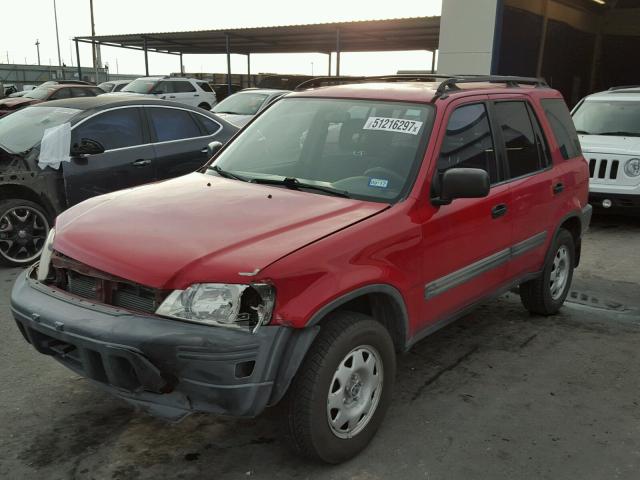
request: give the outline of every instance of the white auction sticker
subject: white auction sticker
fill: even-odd
[[[396,132],[405,133],[413,135],[417,135],[424,123],[420,121],[408,120],[398,118],[376,117],[369,117],[362,129],[369,130],[379,130]]]

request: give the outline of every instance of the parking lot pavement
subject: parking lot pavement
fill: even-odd
[[[572,478],[590,479],[637,478],[640,467],[640,254],[640,220],[596,218],[584,245],[582,265],[576,274],[571,300],[557,317],[545,318],[527,315],[514,294],[503,296],[423,341],[399,360],[395,397],[385,422],[370,447],[357,458],[341,466],[330,467],[306,463],[289,453],[279,438],[277,407],[256,420],[237,420],[196,414],[178,424],[168,424],[137,412],[32,349],[22,339],[9,314],[8,295],[17,270],[2,270],[0,281],[0,478],[103,479],[209,478],[214,479],[420,479],[549,479]]]

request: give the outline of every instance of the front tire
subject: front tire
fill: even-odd
[[[295,452],[309,459],[335,464],[351,459],[367,446],[375,434],[383,419],[391,399],[396,367],[394,345],[388,331],[384,326],[365,315],[353,312],[337,312],[325,321],[317,338],[308,353],[287,394],[287,425],[289,440]]]
[[[50,221],[46,212],[41,206],[31,201],[19,199],[8,199],[0,202],[0,264],[5,266],[18,267],[29,265],[38,259],[50,230]]]
[[[575,246],[573,237],[569,231],[561,228],[552,247],[552,254],[547,261],[542,274],[537,278],[520,285],[520,295],[523,305],[532,313],[548,316],[556,314],[563,304],[569,292],[572,280],[575,263]]]

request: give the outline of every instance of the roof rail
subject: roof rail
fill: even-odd
[[[503,83],[510,87],[518,87],[522,84],[531,85],[538,87],[549,87],[544,79],[532,77],[507,76],[489,75],[471,75],[419,74],[393,74],[395,75],[371,76],[338,76],[316,77],[303,82],[296,86],[295,91],[322,86],[335,85],[375,81],[386,82],[409,81],[430,81],[443,80],[438,86],[434,99],[443,98],[446,94],[447,90],[458,90],[457,83]]]
[[[519,87],[521,84],[532,85],[543,88],[548,87],[548,85],[544,79],[533,77],[505,76],[493,75],[483,76],[485,75],[466,75],[464,76],[453,76],[442,82],[437,89],[433,99],[434,101],[440,98],[445,98],[447,90],[459,90],[457,83],[503,83],[510,87]]]
[[[623,86],[617,86],[611,87],[607,90],[609,91],[613,91],[631,89],[640,88],[640,85],[625,85]]]

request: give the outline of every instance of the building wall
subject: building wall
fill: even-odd
[[[443,0],[441,20],[439,46],[438,73],[453,74],[490,74],[492,65],[495,29],[499,0]]]

